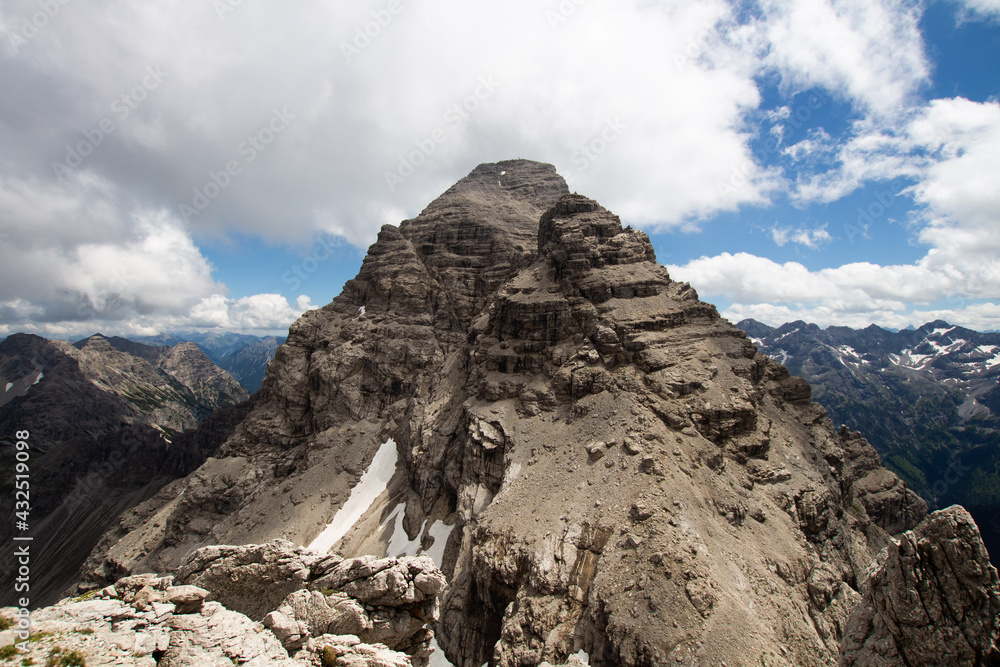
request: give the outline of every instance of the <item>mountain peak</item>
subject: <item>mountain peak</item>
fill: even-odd
[[[419,228],[418,221],[441,222],[496,226],[508,233],[525,233],[533,237],[537,228],[538,216],[562,195],[569,192],[568,187],[553,165],[521,159],[481,164],[435,199],[412,221],[404,221],[399,228],[408,236],[407,229]]]
[[[192,546],[285,538],[318,550],[379,557],[427,553],[448,577],[435,636],[456,665],[561,663],[581,649],[602,665],[678,664],[699,650],[698,661],[713,665],[763,655],[776,664],[832,664],[840,650],[840,629],[858,595],[844,584],[860,580],[889,536],[913,527],[927,513],[925,503],[879,465],[878,455],[862,437],[834,426],[810,400],[810,386],[764,355],[687,284],[671,281],[644,232],[623,227],[618,217],[587,197],[571,193],[550,165],[520,160],[479,166],[414,218],[382,229],[357,275],[331,305],[302,315],[270,366],[258,404],[214,458],[159,499],[157,508],[121,521],[130,531],[91,561],[121,572],[155,564],[161,571]]]
[[[918,328],[918,331],[931,330],[943,328],[952,328],[952,325],[945,321],[940,319],[934,321],[926,323]]]
[[[345,287],[343,306],[356,312],[361,306],[380,312],[383,307],[397,311],[402,306],[420,319],[429,314],[462,328],[482,309],[491,294],[535,257],[540,216],[569,191],[567,185],[551,165],[525,160],[512,160],[481,165],[438,197],[415,218],[403,221],[398,228],[386,225],[371,248],[358,276]],[[408,281],[385,282],[384,276],[390,273],[408,275]]]

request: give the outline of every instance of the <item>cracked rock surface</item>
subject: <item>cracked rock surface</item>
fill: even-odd
[[[280,541],[262,545],[212,547],[194,553],[177,576],[133,575],[81,598],[67,599],[31,613],[33,639],[11,655],[26,664],[84,664],[47,661],[75,654],[88,665],[142,665],[167,667],[219,665],[284,666],[406,667],[426,663],[433,634],[427,625],[437,619],[437,598],[446,580],[428,558],[345,560],[336,556],[322,556]],[[3,646],[21,641],[12,629],[0,633]],[[17,609],[7,608],[0,612],[17,626]],[[268,610],[269,601],[285,590],[293,591]],[[342,586],[341,592],[324,587],[336,583]]]
[[[1000,586],[996,570],[990,563],[976,526],[968,512],[960,506],[953,506],[933,513],[918,527],[901,535],[899,539],[888,547],[885,560],[864,583],[865,594],[861,603],[854,608],[848,621],[841,664],[845,666],[871,665],[875,666],[986,665],[1000,664]]]

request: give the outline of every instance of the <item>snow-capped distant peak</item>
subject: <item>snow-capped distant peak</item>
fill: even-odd
[[[958,327],[952,327],[948,328],[937,328],[928,333],[928,337],[935,336],[943,336],[956,329]]]

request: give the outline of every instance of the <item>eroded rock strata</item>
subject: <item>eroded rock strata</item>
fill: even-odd
[[[645,236],[590,199],[570,193],[551,166],[517,160],[479,166],[414,219],[381,229],[357,276],[332,303],[296,321],[268,371],[259,403],[213,460],[123,518],[116,538],[94,553],[86,575],[93,587],[122,572],[175,569],[192,549],[208,544],[261,542],[279,537],[307,546],[330,524],[385,441],[395,440],[398,460],[392,480],[333,550],[352,556],[401,548],[438,553],[449,584],[442,594],[438,639],[452,663],[461,666],[563,664],[587,653],[591,665],[829,665],[838,661],[850,610],[863,599],[861,584],[880,551],[894,548],[893,534],[915,528],[927,512],[923,502],[886,470],[864,438],[834,426],[810,399],[809,385],[763,354],[687,284],[672,281]]]

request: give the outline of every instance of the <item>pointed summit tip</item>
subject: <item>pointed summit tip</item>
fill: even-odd
[[[515,159],[479,165],[430,203],[417,218],[455,218],[482,221],[488,225],[498,216],[504,218],[524,218],[530,221],[532,237],[539,215],[570,190],[565,181],[551,164],[522,159]],[[407,226],[408,221],[404,221],[403,226]],[[520,227],[523,223],[514,223]]]
[[[540,194],[549,199],[554,199],[569,192],[568,186],[563,178],[558,173],[554,165],[525,159],[515,159],[489,163],[483,163],[474,168],[467,176],[461,179],[444,194],[457,190],[462,191],[471,188],[503,191],[517,195],[523,195],[527,192]]]

